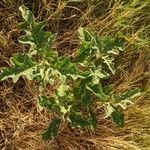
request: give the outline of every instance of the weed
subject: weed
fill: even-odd
[[[136,88],[129,89],[121,94],[115,93],[111,85],[104,85],[102,82],[114,75],[116,71],[114,62],[115,58],[123,50],[124,40],[119,38],[111,38],[109,37],[101,38],[95,33],[81,27],[78,29],[78,33],[80,41],[80,47],[71,55],[58,56],[57,50],[55,50],[52,46],[56,36],[57,35],[43,30],[46,25],[44,21],[40,22],[36,22],[33,14],[29,9],[22,5],[19,9],[25,22],[21,22],[18,27],[27,33],[18,38],[19,42],[25,44],[29,44],[30,48],[28,52],[21,54],[14,54],[10,59],[12,66],[11,68],[3,68],[0,74],[0,81],[6,80],[8,78],[12,78],[15,84],[21,76],[25,77],[29,80],[36,80],[39,85],[39,92],[38,99],[41,106],[49,109],[57,114],[55,118],[51,121],[47,130],[42,135],[45,140],[56,137],[61,122],[67,122],[73,126],[71,127],[84,128],[90,128],[93,132],[97,126],[97,117],[95,111],[95,104],[103,106],[106,114],[105,118],[111,117],[114,123],[119,127],[124,127],[124,114],[122,110],[126,109],[128,104],[132,104],[132,99],[140,95],[140,90]],[[46,88],[49,84],[53,86],[55,90],[47,96],[45,93]]]

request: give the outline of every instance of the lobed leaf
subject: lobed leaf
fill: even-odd
[[[12,78],[14,83],[18,80],[20,76],[26,76],[27,79],[32,80],[34,77],[34,73],[36,69],[36,64],[37,66],[36,62],[27,55],[23,55],[17,54],[10,58],[12,59],[10,59],[12,66],[12,68],[6,68],[2,69],[1,73],[0,74],[0,81],[2,81],[8,78]]]

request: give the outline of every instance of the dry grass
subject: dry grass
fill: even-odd
[[[47,126],[53,115],[52,113],[46,110],[39,112],[38,105],[36,99],[38,91],[36,88],[36,84],[25,80],[21,79],[14,85],[11,80],[0,83],[0,149],[5,150],[150,150],[150,91],[149,87],[150,83],[149,76],[149,55],[150,43],[149,39],[150,31],[150,4],[149,0],[134,0],[123,5],[121,0],[114,3],[113,1],[105,0],[94,1],[89,0],[84,3],[67,3],[62,0],[35,0],[33,4],[31,0],[1,0],[0,5],[0,67],[9,66],[9,59],[13,53],[26,51],[26,47],[24,47],[18,43],[17,39],[21,33],[16,26],[21,19],[17,8],[22,4],[25,4],[32,9],[34,13],[39,20],[46,20],[48,24],[47,30],[58,33],[58,37],[55,43],[55,47],[59,50],[60,54],[71,53],[78,47],[78,42],[76,30],[79,26],[85,26],[97,32],[102,36],[119,36],[123,37],[127,40],[124,53],[117,59],[118,70],[116,75],[109,82],[113,84],[117,92],[121,92],[131,87],[140,86],[143,92],[139,98],[135,100],[135,104],[126,111],[126,126],[121,129],[115,128],[112,124],[110,120],[106,120],[102,118],[103,113],[99,112],[99,124],[95,134],[88,130],[84,131],[75,130],[66,125],[62,125],[59,136],[55,140],[49,141],[43,141],[40,136],[42,132]]]

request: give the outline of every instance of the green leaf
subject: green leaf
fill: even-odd
[[[74,127],[75,126],[78,127],[83,128],[89,125],[88,121],[87,121],[84,119],[83,118],[81,115],[82,114],[77,113],[79,114],[75,113],[71,113],[69,116],[70,121]]]
[[[83,106],[88,107],[90,107],[92,102],[92,98],[90,93],[84,86],[84,92],[82,94],[82,102]]]
[[[81,46],[79,50],[77,52],[77,56],[76,60],[77,62],[81,62],[88,58],[89,57],[91,52],[90,43],[85,41]]]
[[[48,128],[47,131],[46,131],[42,134],[42,138],[45,140],[50,140],[56,137],[58,133],[58,130],[60,125],[61,119],[59,118],[54,118],[50,123]]]
[[[99,84],[101,78],[102,79],[109,77],[109,74],[105,72],[101,69],[101,67],[97,68],[95,68],[94,72],[93,70],[91,74],[93,77],[93,84]]]
[[[51,62],[51,64],[55,63],[54,64],[58,61],[58,55],[57,51],[54,51],[49,48],[42,48],[44,49],[40,49],[40,52],[44,60],[48,60],[46,61]]]
[[[79,36],[80,41],[81,39],[81,44],[80,48],[77,52],[77,56],[76,60],[77,62],[81,62],[88,58],[92,52],[92,44],[93,38],[92,33],[84,28],[80,27],[78,30]]]
[[[96,115],[93,111],[90,110],[90,124],[92,131],[95,131],[96,130],[98,121]]]
[[[103,87],[103,90],[106,95],[111,95],[113,92],[113,86],[111,85],[107,85]]]
[[[98,34],[95,34],[94,36],[94,40],[95,44],[94,48],[96,48],[97,52],[100,53],[101,53],[102,49],[102,41],[99,37]]]
[[[56,70],[55,70],[50,66],[43,63],[40,67],[39,65],[38,68],[39,76],[38,76],[40,81],[43,83],[43,86],[47,86],[45,85],[49,83],[52,85],[54,85],[55,81],[55,79],[54,78],[58,76],[59,72]]]
[[[60,73],[61,71],[61,74],[66,75],[75,74],[77,69],[76,70],[76,65],[73,63],[71,61],[69,56],[62,56],[64,57],[59,57],[58,61],[55,63],[55,68],[59,70]]]
[[[81,78],[86,79],[88,79],[90,77],[91,73],[90,71],[85,71],[83,72],[79,72],[78,74]]]
[[[39,51],[43,51],[41,50],[49,48],[52,46],[52,43],[56,35],[57,34],[52,34],[51,32],[47,32],[43,30],[46,25],[46,24],[43,20],[42,22],[34,23],[32,27],[31,34],[32,32],[32,36],[34,40],[34,42],[37,46]]]
[[[105,63],[108,68],[113,75],[115,74],[115,70],[113,61],[114,59],[107,56],[103,57],[102,56],[103,62],[104,63]]]
[[[10,59],[12,66],[13,64],[12,68],[9,69],[7,68],[2,69],[2,72],[0,74],[0,81],[4,80],[8,78],[12,78],[14,83],[19,79],[19,77],[23,75],[26,76],[27,79],[32,80],[34,76],[34,73],[36,69],[36,64],[37,66],[36,62],[32,61],[34,60],[29,57],[30,56],[17,54],[10,58],[12,59]]]
[[[36,45],[33,38],[31,34],[25,34],[27,35],[23,35],[18,38],[18,41],[21,43],[26,44],[30,44],[30,45],[35,47]]]
[[[103,39],[103,53],[107,54],[105,53],[111,54],[118,55],[120,50],[121,51],[122,51],[123,43],[124,43],[124,39],[120,38],[113,38],[107,37]]]
[[[78,31],[80,40],[83,41],[89,41],[89,43],[92,39],[92,33],[89,33],[91,32],[85,29],[86,28],[79,27]]]
[[[53,108],[57,105],[56,101],[57,100],[53,97],[40,96],[38,97],[39,103],[42,107],[47,107],[51,110],[53,110]]]
[[[130,89],[123,93],[121,96],[117,97],[116,98],[117,104],[116,102],[115,106],[119,106],[123,108],[125,110],[127,108],[128,104],[133,104],[133,101],[132,101],[135,97],[140,96],[141,93],[139,88],[134,88],[136,89]]]
[[[105,92],[104,94],[101,84],[96,84],[94,85],[90,84],[86,86],[86,88],[99,98],[99,101],[106,101],[108,97],[107,96],[106,94],[105,96]]]
[[[21,6],[20,8],[23,17],[26,21],[18,25],[20,28],[26,32],[26,35],[19,37],[18,41],[21,43],[26,44],[30,44],[31,47],[29,53],[31,56],[37,54],[37,53],[43,56],[45,60],[47,57],[45,57],[51,54],[51,47],[56,35],[57,34],[51,34],[53,33],[44,31],[44,27],[46,26],[46,22],[42,21],[43,22],[38,22],[38,23],[34,21],[34,17],[32,13],[24,6]],[[33,25],[30,25],[31,24]]]
[[[23,5],[19,7],[20,12],[21,10],[22,16],[28,24],[30,24],[34,23],[35,18],[34,17],[32,13],[28,8]]]
[[[27,32],[27,30],[28,32],[30,28],[28,23],[25,21],[26,22],[22,22],[17,25],[18,27],[19,28]]]
[[[131,99],[132,99],[140,95],[141,93],[139,88],[133,88],[135,89],[130,89],[125,92],[119,97],[117,98],[122,101],[122,100]]]
[[[114,123],[119,127],[124,127],[124,114],[120,112],[117,110],[116,110],[112,112],[111,115],[112,118]]]
[[[123,113],[118,111],[118,109],[111,104],[107,102],[107,103],[104,104],[104,107],[106,114],[105,118],[112,117],[113,122],[119,127],[123,127],[124,125],[124,114]]]

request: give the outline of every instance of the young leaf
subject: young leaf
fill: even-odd
[[[56,137],[57,136],[59,127],[61,120],[60,118],[54,118],[50,123],[48,128],[47,131],[46,131],[42,134],[42,138],[45,140],[50,140]]]

